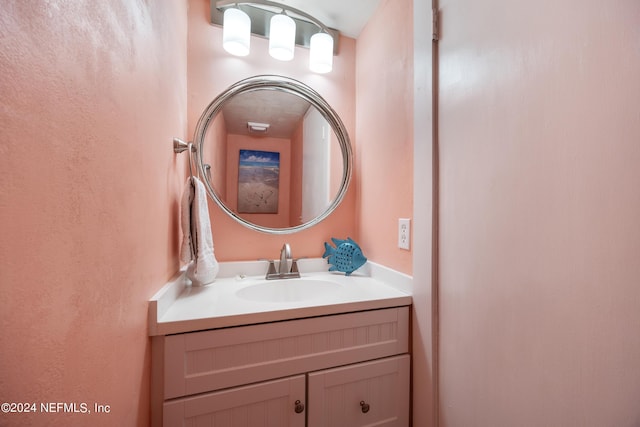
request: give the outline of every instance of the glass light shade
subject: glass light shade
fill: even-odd
[[[310,68],[313,72],[322,73],[327,73],[332,70],[333,58],[333,39],[331,35],[321,32],[313,35],[310,39]]]
[[[239,56],[245,56],[249,54],[250,48],[250,36],[251,22],[249,16],[244,12],[239,9],[234,8],[230,8],[224,11],[223,22],[223,48],[232,55]]]
[[[273,15],[270,21],[269,44],[269,54],[273,57],[279,60],[286,61],[293,59],[295,42],[296,25],[293,19],[283,14]]]

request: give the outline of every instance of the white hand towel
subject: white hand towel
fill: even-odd
[[[180,253],[181,261],[190,263],[186,273],[193,285],[205,285],[214,281],[219,271],[219,265],[215,257],[208,208],[206,191],[202,182],[197,177],[189,177],[185,186],[181,203],[181,222],[183,237]]]

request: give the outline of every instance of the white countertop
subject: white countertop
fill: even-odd
[[[338,272],[328,272],[326,261],[322,259],[307,259],[298,261],[302,279],[325,280],[339,284],[339,291],[331,292],[313,299],[299,301],[277,302],[253,301],[239,297],[237,292],[245,288],[265,282],[266,262],[242,262],[222,263],[219,275],[215,282],[207,286],[191,287],[182,272],[155,294],[149,302],[149,336],[164,335],[210,329],[357,311],[409,305],[413,302],[409,294],[412,278],[369,261],[350,276]]]

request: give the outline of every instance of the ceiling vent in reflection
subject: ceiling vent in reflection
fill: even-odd
[[[265,134],[269,131],[270,124],[253,122],[247,122],[247,127],[250,133],[257,134]]]

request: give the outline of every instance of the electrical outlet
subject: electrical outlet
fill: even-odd
[[[410,219],[406,218],[399,218],[398,223],[398,247],[402,249],[409,250],[410,248]]]

